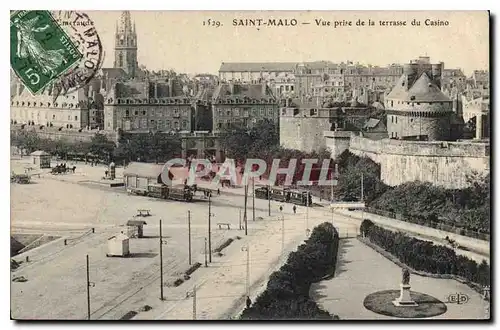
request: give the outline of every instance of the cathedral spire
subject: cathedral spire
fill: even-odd
[[[137,37],[135,31],[135,23],[132,23],[130,11],[123,11],[121,14],[120,19],[117,25],[117,29],[115,37],[115,56],[114,67],[123,69],[127,73],[130,78],[135,77],[138,66],[137,59]]]
[[[125,32],[123,33],[132,32],[132,25],[131,20],[130,11],[123,11],[120,18],[120,32]]]

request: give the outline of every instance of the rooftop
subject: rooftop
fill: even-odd
[[[406,90],[407,76],[403,74],[387,97],[387,99],[396,99],[409,102],[449,102],[451,101],[429,77],[424,71],[410,88]]]

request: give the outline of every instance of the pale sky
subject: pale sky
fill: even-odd
[[[138,62],[151,70],[168,69],[189,73],[217,73],[222,62],[293,62],[327,60],[338,63],[350,61],[383,66],[392,63],[405,63],[419,56],[430,56],[433,63],[441,61],[445,62],[445,68],[462,68],[468,76],[474,69],[489,69],[489,19],[487,11],[451,12],[438,11],[420,12],[391,12],[317,11],[304,12],[286,11],[274,12],[238,11],[200,12],[176,11],[132,11],[131,15],[136,24],[138,39]],[[115,25],[121,15],[120,11],[87,11],[101,38],[105,52],[104,67],[112,67],[114,58],[114,43]],[[296,19],[298,23],[296,27],[256,27],[232,26],[233,19],[253,19],[262,18],[264,22],[270,18],[281,19]],[[352,21],[353,27],[316,26],[315,19],[334,22],[343,20]],[[380,20],[394,20],[407,21],[408,26],[392,27],[379,25]],[[425,26],[425,19],[448,21],[449,26]],[[219,21],[224,25],[218,28],[203,26],[203,20]],[[422,22],[419,27],[410,25],[413,18]],[[365,21],[365,26],[355,26],[358,19]],[[375,22],[376,26],[368,26],[368,18]],[[311,23],[306,26],[302,22]]]

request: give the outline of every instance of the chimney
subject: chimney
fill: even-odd
[[[483,138],[482,134],[483,130],[483,117],[482,113],[478,113],[480,114],[476,115],[476,139],[480,139],[479,140]]]
[[[441,89],[442,68],[442,63],[438,64],[432,64],[431,69],[431,73],[433,82],[437,85],[437,87]]]
[[[173,82],[170,78],[167,82],[168,84],[168,97],[173,97]]]

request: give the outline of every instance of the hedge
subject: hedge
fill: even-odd
[[[459,276],[471,282],[483,285],[490,285],[490,267],[484,259],[479,265],[474,261],[462,255],[457,255],[455,251],[445,246],[435,245],[433,242],[420,240],[416,238],[410,237],[400,232],[394,232],[365,221],[361,225],[362,231],[371,242],[398,258],[401,262],[418,271],[422,271],[434,274],[450,274]]]
[[[257,297],[253,305],[245,309],[240,317],[241,320],[265,320],[316,319],[326,319],[331,320],[339,318],[319,308],[317,304],[309,298],[309,291],[312,283],[319,281],[325,277],[334,273],[338,254],[339,236],[337,231],[332,224],[325,222],[315,228],[306,243],[299,246],[296,252],[292,252],[289,256],[286,263],[277,271],[271,274],[265,291]]]

